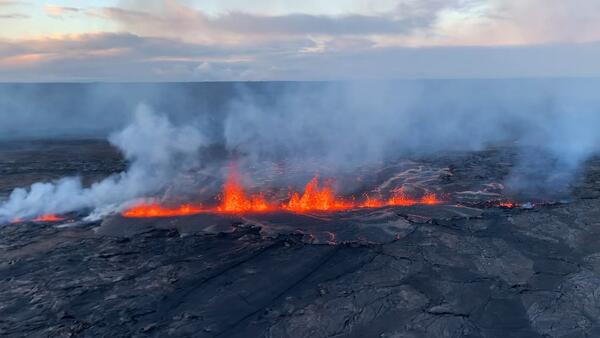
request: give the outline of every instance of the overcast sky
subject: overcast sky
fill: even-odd
[[[600,73],[600,0],[251,0],[96,0],[14,1],[0,0],[0,81],[201,81],[224,80],[333,80],[356,79],[552,77],[597,77]]]

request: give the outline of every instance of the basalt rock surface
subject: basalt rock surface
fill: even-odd
[[[498,157],[509,157],[506,150],[495,150],[467,155],[453,161],[440,179],[443,190],[459,192],[458,201],[438,206],[406,208],[386,208],[335,215],[294,215],[196,216],[188,218],[130,220],[117,216],[97,222],[83,222],[74,214],[75,222],[41,223],[24,222],[0,226],[0,337],[96,337],[100,336],[209,337],[589,337],[600,336],[600,163],[591,161],[574,188],[571,201],[519,208],[503,208],[478,201],[498,187],[475,179],[473,171],[500,181],[506,166],[494,166]],[[1,178],[3,188],[27,179],[15,170]],[[108,166],[105,175],[117,168]],[[41,167],[35,176],[44,176]]]

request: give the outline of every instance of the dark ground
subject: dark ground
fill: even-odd
[[[242,217],[219,217],[197,216],[187,218],[135,221],[114,217],[96,223],[38,224],[29,222],[0,226],[0,336],[19,337],[96,336],[293,337],[596,337],[600,335],[600,161],[591,161],[573,187],[569,202],[538,204],[533,208],[503,209],[485,201],[498,197],[499,187],[488,183],[501,182],[516,159],[511,149],[500,148],[468,154],[454,154],[420,162],[428,168],[438,168],[436,177],[423,181],[449,195],[449,203],[437,207],[387,208],[330,215],[249,215]],[[102,142],[91,142],[20,144],[5,145],[0,153],[0,191],[5,197],[12,188],[80,172],[88,182],[124,168],[123,160]],[[375,175],[381,177],[380,183],[397,174],[393,165]]]

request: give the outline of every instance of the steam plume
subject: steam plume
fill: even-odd
[[[19,95],[10,95],[15,88],[0,93],[6,100],[0,102],[0,115],[21,116],[19,109],[24,109],[28,118],[0,126],[1,136],[10,135],[10,130],[37,130],[41,127],[53,128],[52,115],[37,120],[41,110],[59,101],[59,117],[67,114],[72,118],[70,129],[90,127],[89,120],[99,114],[98,107],[115,107],[103,119],[103,129],[115,129],[134,100],[141,99],[169,113],[169,118],[156,115],[146,107],[138,107],[131,125],[109,136],[110,142],[121,150],[131,165],[128,170],[87,187],[77,178],[67,178],[51,183],[35,183],[28,189],[15,189],[8,200],[0,205],[0,220],[52,212],[60,213],[84,208],[95,209],[122,203],[138,197],[168,192],[178,195],[178,180],[188,168],[196,168],[204,145],[220,145],[228,155],[235,155],[242,173],[248,168],[265,168],[282,160],[312,175],[316,172],[329,176],[405,155],[482,149],[491,144],[507,142],[521,147],[518,163],[506,181],[513,190],[537,190],[552,192],[566,187],[587,159],[600,153],[600,98],[597,94],[600,84],[599,80],[525,80],[467,81],[442,81],[367,82],[349,83],[161,84],[138,88],[131,97],[118,91],[121,85],[93,86],[92,95],[80,102],[82,107],[91,107],[81,121],[69,103],[74,88],[54,88],[49,102],[40,94],[41,89],[18,90]],[[287,174],[284,184],[305,183],[306,179]],[[186,127],[175,127],[170,121],[185,121]],[[188,122],[204,119],[203,128]],[[210,170],[218,172],[222,163],[216,164]],[[113,106],[110,102],[125,102]],[[545,173],[539,177],[530,173]],[[154,95],[158,92],[169,95]]]
[[[14,190],[7,201],[0,206],[0,221],[49,213],[61,213],[90,208],[100,208],[125,202],[135,198],[160,191],[174,178],[181,167],[185,167],[191,157],[206,141],[199,130],[188,126],[174,127],[167,118],[153,113],[148,107],[140,105],[135,112],[132,124],[120,131],[110,135],[109,141],[121,150],[130,165],[127,171],[109,177],[86,188],[82,184],[81,179],[77,177],[67,177],[51,183],[35,183],[28,189],[19,188]]]

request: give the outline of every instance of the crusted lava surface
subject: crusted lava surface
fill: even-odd
[[[496,202],[506,198],[501,183],[516,160],[514,148],[500,147],[478,152],[449,154],[411,160],[416,169],[410,169],[447,198],[443,204],[427,206],[389,207],[331,213],[273,213],[233,215],[200,214],[191,216],[135,219],[114,215],[97,222],[83,222],[80,214],[65,215],[66,220],[55,222],[25,222],[0,225],[0,336],[87,336],[300,337],[354,336],[359,337],[568,337],[600,336],[600,160],[589,161],[567,198],[528,200],[512,196],[510,204]],[[105,143],[72,141],[54,145],[36,144],[24,148],[5,146],[0,159],[2,192],[37,181],[79,172],[88,182],[123,169],[124,163]],[[390,164],[374,175],[379,188],[395,180],[407,180],[405,164]],[[86,154],[62,159],[58,153],[78,154]]]

